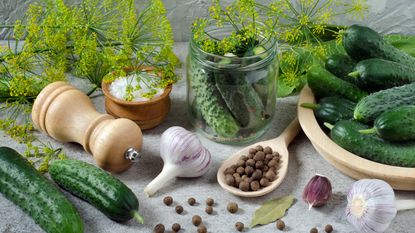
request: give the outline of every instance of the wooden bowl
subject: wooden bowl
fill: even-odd
[[[343,173],[356,179],[371,178],[381,179],[389,183],[395,190],[415,190],[415,168],[407,168],[387,165],[367,160],[345,150],[332,141],[320,127],[315,117],[313,110],[299,106],[302,103],[315,103],[315,98],[310,88],[306,86],[301,92],[299,98],[298,113],[299,121],[304,132],[320,155],[331,164]]]
[[[147,101],[143,101],[135,102],[127,101],[114,97],[109,91],[109,87],[110,83],[102,82],[102,89],[105,96],[105,104],[106,112],[111,115],[118,118],[126,118],[132,120],[139,125],[142,130],[153,128],[159,125],[166,117],[170,109],[171,104],[169,95],[172,89],[172,85],[167,86],[164,91],[162,95],[153,98]],[[151,71],[153,69],[150,67],[145,67],[141,70]],[[125,70],[132,70],[130,67]]]

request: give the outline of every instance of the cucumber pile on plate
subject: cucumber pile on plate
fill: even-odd
[[[303,107],[314,109],[317,120],[331,129],[330,136],[335,143],[352,153],[370,160],[388,165],[404,167],[415,167],[415,58],[391,45],[380,34],[368,27],[357,25],[352,25],[343,32],[343,46],[347,54],[334,54],[328,58],[325,67],[312,67],[307,74],[307,81],[317,100],[318,104],[302,103]]]

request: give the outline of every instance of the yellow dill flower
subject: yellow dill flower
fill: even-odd
[[[311,21],[309,15],[308,15],[304,13],[303,13],[298,17],[299,23],[302,26],[307,26],[309,25]]]
[[[350,4],[350,8],[348,11],[355,17],[359,19],[363,19],[364,15],[368,10],[368,6],[366,1],[364,0],[352,0],[352,3]]]

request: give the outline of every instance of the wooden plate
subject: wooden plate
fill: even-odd
[[[365,159],[347,151],[339,146],[331,140],[319,126],[312,110],[301,107],[298,104],[298,115],[299,121],[304,132],[320,155],[331,164],[343,173],[356,179],[369,178],[373,178],[385,180],[387,182],[396,190],[415,190],[415,168],[408,168],[386,165]],[[315,103],[315,98],[310,88],[306,86],[301,92],[299,98],[299,104],[307,102],[310,103]]]

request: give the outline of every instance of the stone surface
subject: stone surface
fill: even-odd
[[[415,14],[413,14],[415,7],[415,1],[411,0],[401,0],[397,1],[389,0],[367,0],[369,7],[369,11],[366,15],[364,22],[361,22],[342,17],[337,19],[336,23],[349,25],[350,24],[359,22],[359,23],[370,26],[382,33],[392,33],[415,34]],[[190,25],[196,17],[202,17],[208,15],[208,9],[211,4],[211,0],[164,0],[165,6],[167,10],[167,15],[171,22],[176,41],[188,41],[190,35],[189,33]],[[0,22],[12,23],[17,19],[21,19],[29,4],[35,2],[39,2],[39,0],[0,0]],[[138,0],[136,5],[142,5],[147,0]],[[4,30],[0,30],[0,38],[4,38],[5,34]],[[81,1],[80,0],[68,0],[64,2],[76,3]],[[225,4],[232,2],[232,0],[221,0]],[[258,0],[258,2],[269,2],[269,0]],[[347,0],[346,2],[354,2],[351,0]]]
[[[213,157],[213,166],[207,174],[200,178],[188,179],[174,179],[153,197],[147,198],[143,192],[144,187],[161,171],[163,163],[159,156],[159,149],[160,134],[169,127],[178,125],[193,131],[186,117],[186,85],[184,68],[178,71],[183,74],[182,79],[174,87],[171,95],[172,101],[171,111],[163,124],[152,130],[144,131],[143,159],[135,164],[127,171],[116,176],[132,189],[140,201],[140,213],[145,217],[145,224],[141,225],[133,221],[122,224],[111,221],[92,206],[65,192],[66,196],[73,202],[84,220],[86,233],[119,233],[152,232],[153,227],[159,223],[164,224],[169,231],[173,223],[179,223],[182,227],[182,232],[196,232],[196,228],[191,223],[192,216],[196,214],[200,215],[209,232],[222,233],[235,232],[234,224],[239,221],[248,226],[253,214],[263,201],[292,193],[297,199],[294,204],[283,218],[287,227],[283,232],[303,233],[308,232],[313,227],[317,227],[321,233],[326,224],[332,224],[336,232],[347,233],[356,233],[346,220],[344,210],[347,202],[346,197],[347,190],[354,180],[342,174],[323,159],[315,150],[304,134],[300,133],[289,147],[290,157],[288,174],[281,186],[268,195],[257,198],[240,198],[226,192],[216,183],[216,173],[220,163],[244,146],[234,146],[219,144],[208,140],[199,135],[202,142],[210,151]],[[43,233],[40,227],[35,224],[33,220],[15,205],[0,194],[0,233]],[[304,186],[315,173],[323,174],[329,177],[333,186],[333,196],[326,206],[308,211],[308,207],[301,197]],[[289,97],[277,100],[276,116],[273,120],[271,129],[259,140],[271,139],[279,135],[296,114],[297,97]],[[387,231],[391,233],[413,233],[415,228],[414,211],[405,211],[398,214]],[[40,139],[57,147],[63,147],[68,157],[82,160],[94,164],[92,157],[82,150],[81,146],[70,143],[59,143],[43,135],[39,134]],[[0,146],[6,145],[12,147],[21,152],[25,149],[25,145],[20,145],[0,131]],[[271,232],[279,232],[274,223],[253,228],[246,231],[254,233]],[[184,63],[187,52],[187,43],[178,43],[175,47],[175,51]],[[215,200],[213,215],[205,214],[205,199],[211,196]],[[98,93],[93,98],[94,103],[100,112],[104,112],[103,96]],[[240,210],[235,214],[230,214],[226,209],[226,204],[232,201],[238,203]],[[168,207],[163,204],[163,198],[168,195],[174,197],[174,205]],[[397,197],[401,199],[413,198],[413,192],[397,192]],[[184,211],[180,216],[175,212],[174,207],[177,203],[184,207]],[[187,202],[188,197],[196,198],[198,205],[190,206]],[[76,86],[83,87],[78,82]]]

